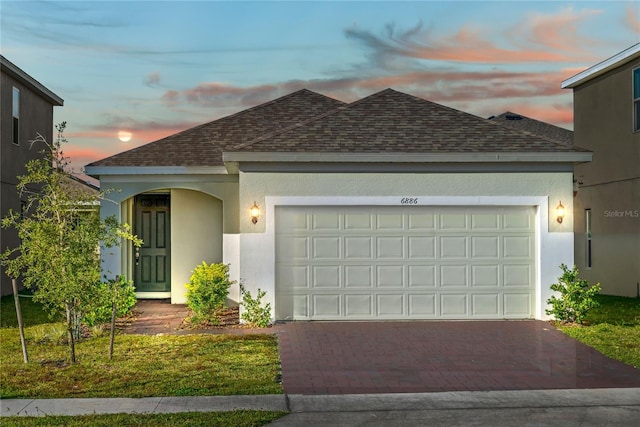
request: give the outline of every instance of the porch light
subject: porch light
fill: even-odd
[[[562,223],[565,215],[565,211],[564,207],[560,200],[560,202],[556,209],[557,218],[557,222],[560,223]]]
[[[250,210],[251,220],[253,224],[256,224],[258,222],[258,218],[260,215],[260,209],[254,200],[254,203]]]

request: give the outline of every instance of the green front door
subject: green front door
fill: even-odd
[[[134,249],[135,277],[136,292],[170,292],[170,195],[154,195],[135,196],[135,234],[143,240],[142,247]]]

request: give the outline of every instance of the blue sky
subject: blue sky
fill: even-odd
[[[55,122],[67,121],[68,153],[76,169],[87,163],[274,98],[304,87],[348,102],[389,87],[485,117],[509,110],[570,128],[572,120],[572,92],[559,89],[562,80],[640,41],[640,2],[636,1],[470,1],[353,1],[233,1],[67,1],[0,1],[0,43],[2,54],[64,99],[65,106],[55,110]],[[132,132],[131,140],[123,143],[117,137],[120,130]]]

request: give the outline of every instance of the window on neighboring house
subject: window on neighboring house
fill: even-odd
[[[586,267],[591,269],[592,265],[592,239],[591,216],[591,209],[585,209],[585,218],[586,250]]]
[[[640,131],[640,68],[633,69],[633,103],[634,125],[634,131]]]
[[[20,92],[18,88],[13,87],[12,108],[12,114],[13,118],[12,127],[13,137],[12,135],[12,140],[14,144],[19,144],[19,127],[20,105]]]

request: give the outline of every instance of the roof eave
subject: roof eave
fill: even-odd
[[[561,89],[574,88],[592,79],[608,72],[635,59],[635,58],[640,57],[640,42],[628,48],[614,56],[603,61],[579,73],[568,79],[564,80],[561,84]]]
[[[229,174],[225,166],[91,166],[89,165],[84,167],[86,174],[95,178],[102,176],[125,175],[194,175]]]
[[[64,100],[42,84],[3,56],[0,55],[0,64],[5,72],[23,84],[39,94],[53,105],[56,106],[64,106]]]
[[[475,152],[453,153],[307,153],[285,152],[223,152],[222,156],[224,163],[230,166],[241,162],[293,162],[378,163],[502,163],[512,162],[577,163],[592,161],[593,152],[571,151],[569,152]]]

